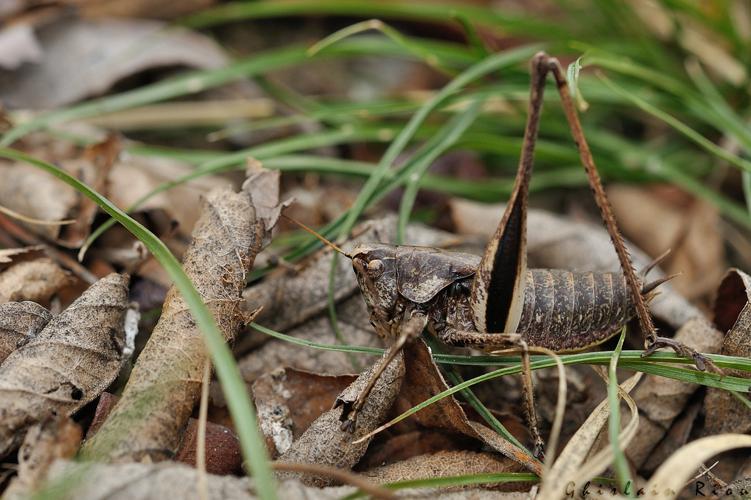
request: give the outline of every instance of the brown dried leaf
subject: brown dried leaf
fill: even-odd
[[[44,304],[49,304],[50,299],[61,289],[71,284],[71,277],[55,262],[48,258],[41,258],[31,261],[21,262],[0,273],[0,303],[12,301],[31,301]]]
[[[715,322],[722,331],[726,332],[722,345],[721,354],[751,358],[751,285],[751,276],[738,269],[730,269],[719,286],[715,307]],[[751,409],[728,391],[712,388],[708,388],[704,403],[705,417],[704,433],[708,435],[731,432],[744,433],[751,431]],[[728,375],[751,378],[751,374],[740,370],[727,370]]]
[[[62,313],[51,319],[37,336],[9,355],[0,367],[0,456],[4,456],[19,444],[24,432],[28,427],[52,414],[71,415],[101,394],[116,377],[122,365],[122,352],[124,344],[124,318],[127,306],[127,275],[112,274],[96,282]]]
[[[51,319],[52,315],[48,310],[36,303],[28,302],[11,302],[0,305],[0,364],[14,351],[34,338]]]
[[[180,65],[198,68],[217,68],[226,64],[227,59],[220,47],[208,37],[185,30],[170,29],[162,22],[137,19],[76,20],[69,17],[38,30],[37,36],[42,52],[39,63],[25,65],[0,81],[0,97],[8,108],[45,109],[59,107],[82,99],[88,96],[102,94],[118,81],[126,77],[151,68]]]
[[[131,463],[112,465],[96,463],[80,463],[61,461],[54,462],[47,481],[68,481],[64,484],[72,483],[71,488],[58,498],[62,500],[99,500],[105,498],[109,500],[163,500],[167,498],[184,499],[197,499],[198,471],[191,467],[171,462],[152,464]],[[256,499],[251,479],[209,474],[207,478],[208,500],[252,500]],[[341,487],[322,490],[305,486],[298,481],[291,480],[278,483],[277,498],[288,500],[336,500],[355,491],[353,487]],[[76,482],[71,482],[69,478],[75,478]]]
[[[411,480],[474,474],[518,472],[518,465],[509,459],[491,453],[466,451],[446,451],[433,454],[416,456],[409,459],[362,472],[364,476],[379,484]],[[484,485],[493,489],[512,490],[529,489],[529,485],[517,483],[504,485],[496,484]],[[457,487],[433,489],[428,491],[421,489],[420,493],[424,495],[430,492],[463,490],[468,487]]]
[[[152,191],[158,186],[186,175],[192,171],[193,167],[183,162],[174,159],[128,154],[115,163],[108,178],[108,187],[109,197],[118,207],[125,208],[131,206],[139,199]],[[207,175],[174,187],[151,198],[139,207],[139,212],[152,212],[163,209],[170,218],[177,221],[179,230],[188,235],[192,229],[201,212],[200,197],[217,188],[229,188],[232,184],[219,176]]]
[[[89,456],[109,460],[140,460],[147,457],[156,460],[172,457],[178,446],[181,432],[186,424],[200,395],[202,371],[209,358],[203,338],[184,300],[174,286],[168,293],[160,319],[133,370],[120,400],[99,432],[83,448]],[[260,249],[267,228],[257,219],[252,201],[253,186],[249,184],[247,191],[216,190],[209,194],[203,205],[203,211],[193,230],[193,240],[183,259],[183,267],[199,292],[228,341],[234,338],[245,319],[240,310],[241,295],[247,272],[251,269],[255,256]]]
[[[677,291],[690,300],[714,291],[725,269],[724,239],[719,230],[720,216],[718,210],[708,202],[696,199],[673,187],[655,186],[649,188],[620,185],[613,185],[608,188],[608,196],[623,233],[636,245],[650,255],[659,255],[669,248],[673,250],[661,268],[668,274],[682,273],[672,284]]]
[[[460,433],[478,440],[497,452],[517,462],[536,474],[541,474],[542,470],[539,462],[489,428],[477,422],[470,421],[453,396],[449,396],[440,400],[417,413],[412,418],[424,427],[437,428]],[[414,406],[447,389],[447,385],[434,362],[429,350],[421,339],[404,346],[406,368],[405,381],[400,397],[409,402],[410,406]]]
[[[69,248],[78,248],[88,236],[97,207],[96,203],[62,181],[39,169],[25,163],[2,161],[0,165],[0,175],[5,180],[0,185],[0,204],[26,216],[49,221],[61,221],[66,219],[75,218],[75,223],[67,225],[38,225],[19,222],[31,232]],[[55,148],[59,146],[54,139],[44,138],[43,147],[51,150],[44,152],[54,156],[52,160],[68,173],[100,192],[104,192],[108,172],[120,151],[120,140],[115,136],[110,136],[102,142],[88,147],[80,156],[55,156]],[[32,152],[37,156],[46,157],[39,151],[33,148]]]
[[[44,247],[40,245],[35,246],[16,248],[0,249],[0,272],[17,263],[35,259],[44,256]]]
[[[270,454],[274,458],[286,452],[292,445],[293,441],[299,438],[321,414],[331,409],[338,395],[357,378],[351,375],[335,376],[322,375],[288,368],[279,368],[258,378],[252,385],[253,398],[258,416],[259,425],[265,437]]]
[[[66,416],[52,416],[30,428],[19,451],[19,468],[17,477],[3,494],[3,499],[21,499],[28,498],[45,485],[44,481],[53,462],[59,459],[72,459],[78,450],[82,436],[81,427]]]
[[[680,415],[689,399],[699,387],[695,384],[688,383],[649,374],[634,391],[634,399],[644,419],[641,423],[640,431],[625,451],[627,456],[638,469],[650,456],[654,449],[671,428],[674,420]],[[692,318],[676,332],[674,338],[685,345],[703,353],[718,353],[724,336],[703,318]]]
[[[404,376],[404,358],[400,352],[387,367],[377,381],[358,417],[354,432],[349,432],[341,429],[341,417],[344,406],[353,403],[368,381],[377,364],[362,374],[337,397],[337,406],[318,417],[278,460],[282,462],[293,463],[307,463],[332,466],[338,468],[349,470],[359,461],[367,449],[370,439],[354,445],[354,441],[372,431],[382,422],[400,390]],[[301,478],[304,484],[322,487],[331,483],[331,478],[313,476],[306,476]],[[283,473],[282,478],[296,477],[296,474]]]
[[[530,209],[528,213],[528,258],[530,267],[556,268],[585,271],[602,270],[620,270],[618,259],[609,237],[603,226],[574,221],[543,210]],[[450,203],[453,219],[459,234],[475,235],[487,238],[494,232],[504,208],[504,204],[483,204],[454,198]],[[691,318],[704,316],[701,312],[673,289],[669,282],[660,287],[660,293],[650,304],[650,310],[654,315],[677,330]],[[638,269],[642,269],[653,260],[633,245],[626,242],[634,265]],[[651,278],[655,279],[664,275],[658,268],[649,273]]]

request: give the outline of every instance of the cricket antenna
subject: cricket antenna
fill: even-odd
[[[351,255],[343,250],[338,246],[311,228],[301,222],[294,219],[284,214],[281,214],[282,217],[300,227],[300,228],[314,236],[327,246],[348,258],[352,259]]]

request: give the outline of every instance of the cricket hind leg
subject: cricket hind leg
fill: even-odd
[[[533,453],[534,457],[543,460],[544,456],[545,443],[539,431],[539,422],[534,401],[534,386],[530,364],[529,349],[521,334],[515,333],[482,333],[457,330],[451,327],[446,327],[439,332],[438,337],[444,344],[466,347],[482,347],[486,348],[494,346],[507,348],[502,352],[520,352],[522,363],[522,384],[525,415],[534,445]]]
[[[597,205],[616,252],[629,289],[632,295],[637,315],[645,342],[645,357],[662,347],[669,347],[679,355],[692,358],[696,366],[701,370],[709,368],[713,371],[723,373],[708,357],[673,339],[658,336],[647,306],[648,300],[641,292],[641,285],[634,269],[632,263],[603,187],[597,168],[582,129],[575,106],[570,94],[564,70],[557,59],[543,53],[535,56],[536,60],[541,61],[553,75],[558,89],[564,113],[568,122]]]
[[[399,335],[396,340],[389,348],[384,356],[379,360],[378,364],[369,378],[367,383],[356,399],[353,404],[342,403],[338,401],[335,405],[343,404],[343,410],[340,417],[341,425],[341,429],[348,432],[354,432],[356,426],[358,414],[361,411],[376,383],[383,373],[403,348],[407,342],[414,340],[421,334],[427,323],[427,316],[420,311],[413,311],[409,318],[403,325]]]

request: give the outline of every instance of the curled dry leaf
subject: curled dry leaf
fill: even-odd
[[[0,367],[0,456],[5,456],[19,444],[27,427],[52,415],[71,415],[98,396],[115,379],[122,365],[122,352],[124,345],[124,317],[127,306],[128,276],[111,274],[93,285],[59,315],[51,319],[38,335],[9,355]]]
[[[4,271],[0,272],[0,303],[12,301],[31,301],[48,305],[50,300],[58,291],[71,283],[71,278],[58,264],[49,258],[44,257],[31,261],[21,262],[12,266]]]
[[[731,269],[724,277],[718,290],[715,308],[715,322],[721,331],[726,332],[722,345],[721,354],[740,357],[751,358],[751,276],[737,269]],[[751,430],[751,409],[731,393],[720,389],[708,388],[704,403],[705,415],[705,434],[718,434],[730,432],[747,433]],[[740,370],[727,370],[728,375],[751,378],[751,374]],[[749,397],[748,392],[742,396]]]
[[[168,293],[159,321],[136,363],[120,400],[98,433],[84,445],[84,451],[89,457],[106,460],[138,460],[148,457],[154,460],[166,459],[174,455],[179,443],[181,433],[200,395],[202,372],[209,357],[203,338],[185,301],[173,286]],[[245,320],[240,309],[240,295],[245,284],[245,278],[263,241],[264,234],[272,229],[257,218],[253,202],[255,185],[246,185],[243,191],[217,190],[208,195],[203,205],[202,213],[193,230],[193,240],[183,259],[183,267],[217,322],[227,341],[232,341]]]
[[[19,464],[18,475],[4,493],[3,498],[7,500],[28,498],[45,485],[44,481],[53,462],[58,459],[68,460],[73,458],[78,450],[82,436],[81,427],[66,416],[52,416],[30,428],[19,450]]]
[[[625,451],[627,456],[638,469],[652,454],[654,449],[670,429],[674,421],[683,411],[689,399],[700,386],[654,375],[647,375],[634,392],[634,399],[643,417],[638,434]],[[685,345],[703,353],[718,353],[722,344],[722,334],[705,319],[696,317],[690,320],[677,331],[674,338]],[[678,447],[684,443],[677,443]]]
[[[528,213],[528,257],[530,267],[545,267],[587,271],[598,270],[615,270],[620,269],[617,256],[607,233],[601,225],[579,222],[542,210],[531,209]],[[503,213],[504,204],[483,204],[454,198],[450,203],[452,218],[459,234],[474,235],[488,238],[496,228],[499,214]],[[677,329],[692,318],[703,316],[701,312],[673,289],[669,282],[660,286],[660,293],[650,304],[650,310],[656,317]],[[647,266],[652,259],[632,244],[626,242],[635,267],[639,270]],[[664,275],[658,268],[649,273],[655,279]]]
[[[11,302],[0,305],[0,364],[14,351],[34,338],[51,319],[52,315],[48,310],[36,303],[28,301],[24,302]]]
[[[368,381],[377,364],[362,374],[339,395],[336,402],[336,407],[322,414],[308,428],[279,458],[280,462],[326,465],[349,470],[361,459],[371,439],[355,444],[354,441],[375,429],[383,420],[394,402],[401,387],[405,369],[403,356],[400,352],[387,367],[376,383],[359,415],[354,432],[349,432],[341,428],[341,417],[344,407],[353,403]],[[321,487],[330,484],[330,478],[314,476],[305,476],[300,478],[304,484]],[[282,477],[288,478],[298,476],[291,473],[283,473]]]
[[[253,385],[253,398],[258,416],[259,425],[264,435],[270,455],[274,458],[286,452],[316,418],[332,407],[338,395],[357,378],[351,375],[331,376],[317,374],[290,368],[279,368],[258,378]]]
[[[44,256],[44,246],[38,245],[34,246],[16,248],[0,249],[0,272],[17,263],[35,259]]]
[[[689,480],[696,475],[703,463],[713,456],[728,450],[743,448],[751,448],[751,436],[742,434],[722,434],[714,436],[706,437],[698,439],[681,448],[667,459],[652,476],[644,488],[644,490],[649,497],[670,500],[676,498]]]

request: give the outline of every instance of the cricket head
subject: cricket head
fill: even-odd
[[[363,244],[356,247],[351,254],[351,258],[361,292],[371,313],[371,320],[379,334],[386,334],[390,329],[390,324],[399,296],[396,269],[396,246],[384,244]]]

